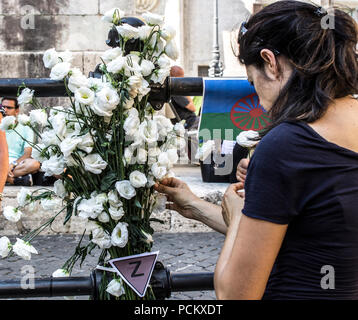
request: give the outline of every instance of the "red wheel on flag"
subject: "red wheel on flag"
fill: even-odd
[[[258,94],[254,93],[243,98],[236,102],[231,111],[231,120],[235,126],[241,130],[245,131],[250,130],[259,131],[265,128],[270,124],[270,120],[266,113],[265,109],[261,106],[259,101]]]

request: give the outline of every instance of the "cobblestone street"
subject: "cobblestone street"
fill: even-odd
[[[158,233],[154,235],[154,242],[153,251],[160,250],[158,259],[172,272],[192,273],[199,272],[213,272],[219,254],[224,240],[224,236],[218,233],[212,232],[196,233]],[[72,255],[72,251],[79,240],[79,235],[50,235],[46,236],[40,236],[33,241],[33,245],[38,251],[39,255],[32,255],[30,262],[14,256],[8,259],[0,259],[0,280],[13,279],[21,278],[21,268],[26,265],[30,265],[34,268],[36,278],[47,277],[51,276],[52,272],[61,267],[64,262]],[[173,292],[170,300],[208,300],[215,299],[215,295],[214,291],[204,291],[200,292]],[[93,250],[92,255],[87,257],[81,268],[76,264],[72,276],[88,276],[92,270],[96,265],[99,250]],[[52,298],[35,298],[38,299],[49,299],[53,300],[64,299],[60,297],[54,297]],[[75,299],[89,299],[85,295]],[[9,240],[15,240],[15,236],[11,236]]]

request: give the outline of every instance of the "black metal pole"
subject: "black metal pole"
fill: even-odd
[[[58,81],[45,78],[0,78],[0,96],[10,96],[15,97],[17,96],[18,88],[23,85],[35,91],[35,95],[38,97],[63,97],[67,95],[63,81]],[[203,93],[203,78],[185,77],[181,78],[169,78],[163,86],[158,86],[158,84],[152,84],[151,86],[157,97],[156,100],[160,100],[163,102],[168,102],[171,96],[201,96]]]
[[[100,271],[95,271],[88,277],[49,278],[39,279],[34,279],[32,288],[28,282],[29,289],[24,288],[20,280],[12,280],[0,281],[0,299],[13,298],[53,297],[60,296],[91,296],[94,300],[98,300],[98,291],[102,275]],[[170,273],[166,268],[159,268],[153,272],[151,283],[152,288],[157,299],[169,298],[172,292],[197,291],[213,290],[213,273]]]

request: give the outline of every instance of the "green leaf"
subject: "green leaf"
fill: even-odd
[[[136,199],[135,202],[135,206],[142,209],[143,208],[139,201]]]
[[[106,191],[111,188],[112,184],[116,182],[117,178],[117,176],[115,172],[112,172],[106,175],[106,176],[102,178],[101,185],[101,191]]]
[[[72,215],[73,207],[73,205],[72,204],[68,204],[67,207],[67,213],[65,218],[63,224],[64,225],[69,221]]]

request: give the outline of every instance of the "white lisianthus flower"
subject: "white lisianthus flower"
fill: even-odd
[[[32,158],[40,162],[41,163],[47,159],[41,155],[42,150],[46,147],[44,144],[38,144],[35,146],[37,147],[32,149]]]
[[[98,203],[96,200],[96,197],[93,196],[89,199],[82,199],[78,206],[77,205],[78,216],[83,219],[87,219],[90,218],[95,219],[101,214],[103,210],[103,206],[102,203]]]
[[[118,73],[125,67],[126,59],[125,57],[119,56],[107,64],[107,71],[111,73]]]
[[[75,98],[77,102],[82,104],[85,105],[91,105],[93,102],[95,98],[95,93],[90,89],[86,87],[81,87],[75,91]]]
[[[104,13],[104,15],[101,19],[106,22],[110,23],[114,23],[117,24],[121,18],[122,18],[125,16],[125,12],[121,10],[118,8],[112,8]]]
[[[158,60],[157,62],[160,68],[163,69],[168,70],[168,69],[170,70],[171,63],[169,59],[165,55],[161,55]]]
[[[138,29],[128,24],[125,23],[121,25],[116,27],[117,30],[119,35],[125,39],[138,39],[139,37],[139,33]]]
[[[66,118],[64,113],[59,113],[49,118],[49,122],[51,123],[54,132],[57,137],[57,139],[64,139],[67,135],[68,127],[67,129],[66,122]]]
[[[169,158],[170,165],[176,164],[178,161],[179,160],[178,151],[177,149],[169,149],[168,151],[167,149],[168,160]]]
[[[24,207],[25,206],[31,202],[31,194],[32,194],[30,190],[23,187],[22,187],[18,193],[17,196],[17,200],[18,204],[20,207]]]
[[[159,14],[155,14],[148,12],[144,13],[143,12],[142,16],[147,24],[152,26],[156,25],[163,26],[164,22],[164,16],[158,15]]]
[[[136,159],[136,163],[141,164],[145,164],[147,161],[148,156],[146,155],[148,154],[146,150],[143,148],[139,148],[137,151]]]
[[[154,120],[145,120],[140,124],[139,128],[139,132],[140,136],[146,143],[150,145],[157,142],[159,137],[158,130],[157,122]]]
[[[86,170],[95,174],[100,174],[107,166],[108,165],[106,161],[105,162],[99,154],[90,154],[88,155],[82,159],[85,166],[85,170]]]
[[[0,130],[7,131],[5,130],[10,130],[14,128],[16,124],[16,117],[14,116],[7,116],[3,118],[0,125]]]
[[[14,206],[6,206],[3,211],[3,214],[6,219],[12,222],[17,222],[20,220],[23,213],[19,210],[18,209],[13,207]]]
[[[42,142],[45,147],[52,145],[60,145],[60,141],[61,142],[57,136],[56,137],[56,132],[53,130],[46,130],[42,132],[41,138]]]
[[[123,106],[125,110],[126,109],[127,110],[132,108],[134,104],[134,99],[129,98],[131,99],[126,99],[126,100]]]
[[[153,175],[156,179],[161,180],[167,174],[167,170],[166,167],[161,166],[160,167],[158,163],[154,163],[151,167],[151,171]]]
[[[34,125],[39,124],[37,125],[44,126],[47,124],[47,118],[48,120],[47,114],[45,109],[34,109],[36,110],[31,110],[29,114],[31,124]]]
[[[11,250],[12,245],[11,244],[10,240],[5,236],[4,236],[0,238],[0,255],[2,258],[6,258]]]
[[[112,233],[111,237],[111,241],[113,246],[117,246],[123,248],[125,247],[128,241],[128,230],[127,228],[128,224],[119,222],[113,230]]]
[[[91,241],[96,244],[102,249],[106,249],[110,248],[112,244],[111,241],[111,236],[105,232],[105,230],[95,222],[91,222],[87,225],[86,229],[90,231],[92,233],[92,237]]]
[[[52,199],[48,198],[44,198],[42,199],[41,200],[41,205],[44,210],[53,210],[60,206],[61,204],[61,200],[57,198]]]
[[[46,50],[43,56],[43,58],[44,66],[49,69],[53,68],[56,64],[60,62],[58,53],[56,52],[55,48],[51,48],[51,49]]]
[[[53,80],[62,80],[67,76],[70,71],[71,67],[71,64],[68,62],[63,62],[56,64],[52,69],[50,74],[50,78]]]
[[[144,25],[137,28],[139,33],[139,39],[144,41],[149,38],[150,35],[153,30],[153,27],[146,25]]]
[[[17,240],[12,249],[16,254],[26,260],[30,260],[31,258],[31,254],[38,254],[37,250],[29,243],[24,241],[21,239],[17,238]]]
[[[149,84],[145,79],[143,79],[141,85],[138,89],[138,95],[139,101],[146,95],[151,91],[151,87],[150,89]]]
[[[71,70],[71,75],[68,82],[68,87],[71,92],[75,93],[77,89],[78,89],[84,86],[87,86],[87,79],[78,68],[74,68],[72,69]]]
[[[176,42],[173,40],[172,40],[168,42],[167,43],[164,50],[166,54],[170,59],[174,60],[174,61],[178,59],[179,55],[179,51],[177,47]]]
[[[81,139],[81,141],[77,146],[78,149],[82,150],[87,153],[93,152],[92,151],[94,146],[94,142],[91,134],[89,133],[86,134],[82,136],[79,136],[77,137]]]
[[[133,75],[128,78],[128,86],[129,92],[131,97],[134,98],[138,95],[139,91],[139,90],[142,86],[143,78],[141,75]]]
[[[71,137],[72,136],[68,137],[64,140],[61,142],[60,147],[61,151],[64,155],[66,158],[71,155],[73,151],[77,148],[78,144],[81,143],[82,139],[81,138]]]
[[[35,91],[28,88],[24,88],[21,93],[20,95],[17,99],[20,106],[21,107],[25,106],[27,104],[31,103],[33,98],[34,92]]]
[[[141,72],[144,77],[149,76],[155,68],[155,66],[153,62],[148,60],[143,59],[140,65]]]
[[[56,278],[69,277],[69,273],[68,270],[64,269],[58,269],[52,273],[52,277]]]
[[[140,188],[145,186],[147,182],[147,178],[146,178],[145,174],[137,170],[132,172],[131,172],[129,176],[129,180],[133,187],[136,188]]]
[[[170,74],[170,68],[162,68],[158,70],[155,70],[152,75],[151,80],[155,83],[157,83],[164,84],[164,83],[166,79]]]
[[[60,53],[58,53],[60,63],[61,62],[63,62],[70,63],[73,59],[72,53],[68,50],[65,51]]]
[[[103,61],[107,64],[118,57],[122,56],[123,54],[122,49],[119,47],[114,47],[116,48],[112,48],[104,52],[102,56],[101,57]]]
[[[17,120],[18,118],[18,122],[22,125],[25,126],[29,126],[31,122],[30,117],[27,115],[23,114],[19,114]]]
[[[119,220],[123,217],[125,213],[123,207],[114,207],[110,206],[109,211],[111,217],[114,221],[118,221]]]
[[[243,147],[250,148],[255,147],[258,143],[258,141],[253,140],[251,140],[259,137],[259,133],[255,131],[251,130],[247,130],[249,131],[243,131],[237,136],[236,141],[239,145]]]
[[[54,191],[56,195],[62,199],[65,198],[66,194],[66,190],[63,181],[59,179],[54,182]]]
[[[123,284],[122,279],[113,279],[108,285],[106,291],[107,292],[112,295],[116,297],[120,297],[121,295],[125,294],[125,290]]]
[[[119,95],[115,89],[107,87],[105,87],[99,91],[96,95],[100,106],[107,111],[111,111],[115,109],[119,103],[120,101]]]
[[[108,214],[104,211],[97,217],[98,221],[99,221],[103,223],[108,223],[110,220],[110,218]]]
[[[196,155],[195,158],[200,160],[201,161],[205,161],[215,149],[215,141],[213,140],[207,140],[209,141],[205,141],[201,147],[199,147]]]
[[[148,156],[153,158],[154,157],[158,157],[161,152],[160,148],[156,146],[152,146],[154,147],[150,147],[148,150]]]
[[[137,132],[138,132],[140,124],[140,120],[138,116],[128,116],[124,122],[123,127],[127,135],[133,135]]]
[[[185,130],[186,132],[184,125],[180,122],[179,122],[174,125],[174,130],[176,134],[182,137],[186,136],[185,135]]]
[[[169,166],[169,162],[170,164],[169,158],[167,152],[161,152],[159,156],[158,157],[158,164],[159,166],[168,168]]]
[[[65,168],[64,158],[62,156],[58,155],[54,155],[50,157],[50,159],[43,161],[41,167],[44,172],[45,172],[45,176],[48,176],[59,175],[63,173]]]
[[[120,196],[128,200],[132,199],[136,194],[136,190],[135,189],[130,182],[131,181],[125,180],[121,181],[116,182],[115,187]]]
[[[169,41],[173,39],[176,35],[176,31],[174,27],[170,25],[165,25],[161,31],[161,36],[164,40]]]
[[[118,196],[118,194],[115,190],[110,190],[107,196],[108,200],[108,201],[111,207],[116,208],[122,207],[123,205],[123,204],[120,200]]]

